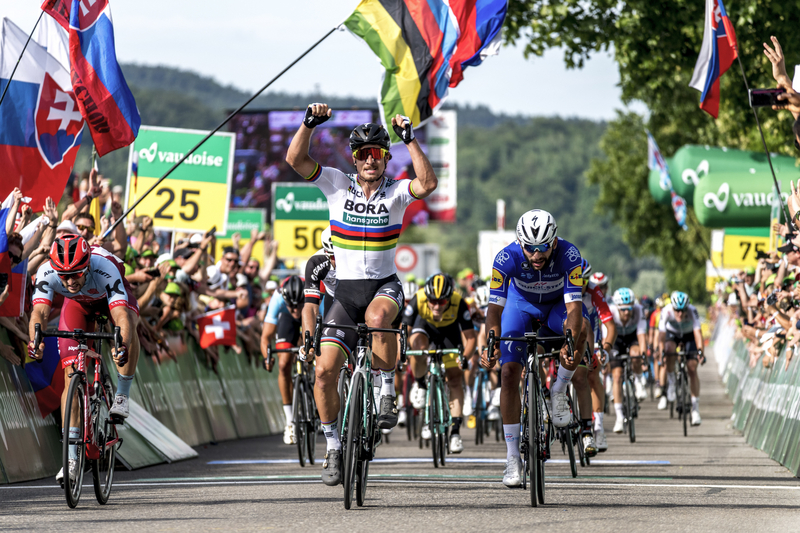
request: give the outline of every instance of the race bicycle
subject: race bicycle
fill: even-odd
[[[115,393],[113,383],[100,358],[88,357],[89,342],[96,341],[94,353],[100,354],[103,340],[113,341],[117,351],[122,344],[120,328],[115,326],[114,333],[104,333],[86,332],[78,328],[71,332],[55,330],[41,331],[41,323],[35,325],[34,346],[39,346],[45,337],[69,338],[78,341],[76,361],[72,365],[66,403],[63,415],[62,459],[64,476],[62,483],[69,508],[76,508],[81,496],[86,460],[90,461],[95,495],[98,502],[103,505],[107,503],[112,487],[117,447],[123,443],[117,432],[116,425],[125,422],[120,418],[110,418],[108,414],[114,401]],[[70,476],[69,461],[69,450],[71,445],[77,446],[77,475],[74,481]],[[88,370],[87,357],[95,360],[92,382],[87,377]],[[69,427],[78,427],[81,433],[76,437],[70,437]],[[107,323],[107,319],[99,317],[96,321],[100,330]]]
[[[640,360],[640,357],[632,358],[629,353],[621,354],[617,357],[621,361],[623,372],[622,381],[624,418],[623,419],[623,432],[628,434],[631,443],[635,443],[636,439],[635,421],[638,417],[639,407],[639,403],[635,393],[635,386],[634,381],[636,377],[632,370],[632,366],[635,360]]]
[[[475,418],[475,445],[484,443],[484,437],[489,435],[493,426],[494,428],[496,441],[499,442],[502,428],[502,422],[499,417],[495,420],[489,420],[488,414],[491,404],[492,392],[490,376],[490,370],[479,366],[475,378],[473,389],[474,390],[473,415]]]
[[[570,358],[574,357],[574,343],[571,330],[567,330],[565,336],[539,337],[538,332],[541,324],[534,320],[531,331],[520,337],[496,337],[493,330],[489,332],[487,345],[489,355],[494,353],[495,343],[505,341],[526,343],[526,380],[522,405],[520,452],[523,463],[522,476],[522,488],[526,489],[526,476],[530,477],[530,488],[531,506],[535,507],[545,503],[544,465],[550,454],[551,417],[544,399],[543,388],[539,373],[540,361],[544,358],[558,357],[558,351],[553,351],[547,354],[538,354],[538,343],[548,341],[566,341]]]
[[[445,373],[442,359],[444,355],[458,354],[460,363],[463,360],[463,347],[456,349],[406,350],[406,356],[430,356],[427,378],[428,386],[424,411],[423,424],[428,426],[431,432],[431,445],[434,467],[445,466],[445,458],[449,451],[449,432],[452,422],[447,391],[445,387]]]
[[[369,462],[374,458],[376,446],[380,443],[381,434],[377,424],[378,407],[375,402],[373,388],[371,336],[375,332],[400,334],[400,354],[401,364],[405,362],[407,331],[405,327],[401,329],[383,328],[372,328],[363,323],[354,326],[337,324],[330,327],[355,330],[358,337],[355,360],[345,406],[341,436],[343,446],[344,468],[343,482],[344,488],[344,509],[351,509],[354,489],[356,496],[356,502],[359,507],[364,505],[368,476]]]
[[[687,367],[687,356],[701,353],[697,351],[685,352],[685,344],[682,342],[678,344],[674,353],[667,353],[666,356],[677,356],[675,367],[675,371],[677,375],[676,384],[676,398],[675,402],[669,402],[670,418],[674,417],[674,411],[677,411],[680,423],[682,422],[684,436],[688,436],[688,426],[690,425],[691,403],[691,398],[690,385]],[[705,364],[704,357],[701,364]]]

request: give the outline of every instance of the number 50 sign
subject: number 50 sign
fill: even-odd
[[[226,230],[235,143],[235,135],[231,133],[217,133],[209,139],[148,195],[136,208],[136,216],[147,215],[153,218],[155,229],[205,232],[214,225],[220,233]],[[131,205],[208,133],[203,131],[141,126],[137,139],[130,147],[126,200],[126,206]],[[134,164],[138,159],[137,167],[134,171]]]

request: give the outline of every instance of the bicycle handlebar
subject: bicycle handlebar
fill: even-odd
[[[407,325],[403,324],[400,329],[388,328],[381,328],[369,327],[364,323],[360,323],[356,325],[331,324],[330,327],[338,329],[349,329],[355,331],[360,338],[365,338],[370,334],[376,332],[400,334],[400,361],[401,365],[405,365],[407,361],[407,340],[408,334]]]
[[[107,333],[87,332],[80,329],[76,329],[72,332],[57,330],[41,330],[41,324],[37,323],[35,326],[35,335],[34,339],[36,345],[40,344],[43,338],[50,337],[69,338],[79,340],[98,339],[115,340],[115,348],[118,348],[121,343],[121,335],[119,326],[114,326],[114,333]]]
[[[445,355],[455,354],[462,355],[462,349],[435,349],[433,350],[407,350],[405,354],[412,356],[432,355],[436,354]]]
[[[490,360],[494,353],[494,344],[499,341],[524,342],[529,345],[535,343],[537,344],[541,341],[557,341],[561,340],[565,341],[568,345],[570,353],[574,354],[574,343],[571,330],[567,328],[565,335],[561,336],[542,337],[538,336],[533,333],[526,334],[522,337],[507,337],[495,336],[494,330],[489,330],[487,346]],[[541,358],[555,357],[560,352],[550,352],[550,354],[544,354],[538,356]]]

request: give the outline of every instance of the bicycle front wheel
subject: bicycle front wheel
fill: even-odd
[[[106,504],[110,495],[113,481],[117,444],[107,445],[107,442],[117,438],[116,428],[109,419],[108,414],[115,396],[113,385],[110,378],[102,366],[101,380],[102,390],[98,392],[97,416],[94,421],[94,437],[100,451],[100,457],[92,462],[92,472],[94,489],[97,501],[102,505]]]
[[[541,428],[539,424],[539,419],[538,388],[533,374],[529,371],[527,379],[527,421],[528,429],[527,433],[528,443],[527,442],[529,472],[530,478],[530,498],[532,507],[537,507],[539,503],[538,492],[539,488],[540,463],[542,460],[541,455],[540,442]],[[543,500],[543,493],[541,497]]]
[[[438,381],[435,375],[431,374],[429,384],[428,395],[429,393],[428,415],[429,427],[431,435],[431,447],[434,467],[439,468],[439,454],[441,453],[439,449],[440,441],[439,439],[440,427],[437,390],[438,386]]]
[[[294,381],[293,416],[293,423],[300,467],[304,467],[306,462],[306,425],[307,415],[305,407],[305,387],[300,375],[296,375]]]
[[[347,367],[343,366],[340,370],[339,374],[337,391],[339,396],[340,404],[339,412],[337,418],[337,427],[341,429],[343,426],[343,420],[345,408],[348,397],[350,382],[350,373]]]
[[[484,385],[483,374],[482,372],[478,374],[474,387],[475,386],[476,395],[475,408],[473,414],[475,417],[475,444],[478,445],[482,443],[484,435],[483,434],[485,421],[483,419],[485,411],[484,404],[483,391]],[[469,399],[465,397],[465,401],[469,401]]]
[[[687,377],[683,368],[680,373],[679,389],[678,393],[681,406],[681,415],[683,427],[683,432],[684,436],[688,436],[688,423],[690,411],[688,396]]]
[[[353,494],[356,479],[358,475],[357,469],[363,437],[363,397],[365,384],[363,374],[358,373],[353,378],[352,389],[350,398],[345,445],[344,481],[344,507],[349,510],[352,506]]]
[[[635,443],[636,436],[635,435],[635,420],[634,413],[635,405],[634,388],[630,378],[626,383],[625,392],[625,400],[626,402],[625,406],[628,429],[629,439],[631,443]]]
[[[85,404],[85,389],[86,385],[83,380],[83,376],[79,374],[74,374],[70,381],[65,408],[63,415],[63,445],[62,449],[63,479],[66,500],[70,508],[75,508],[79,502],[82,488],[86,455],[85,442],[86,435]],[[69,450],[71,444],[77,447],[76,477],[73,481],[70,476],[69,459]],[[74,427],[79,429],[79,437],[70,437],[69,430],[72,424],[70,414],[73,410],[77,410],[77,414]]]

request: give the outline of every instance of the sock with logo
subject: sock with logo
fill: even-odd
[[[566,369],[562,364],[558,369],[557,378],[555,382],[551,387],[551,393],[561,393],[566,390],[567,386],[570,382],[575,370],[570,370]]]
[[[69,427],[69,438],[72,439],[80,438],[80,434],[81,432],[80,428],[76,427]],[[69,445],[69,459],[77,460],[78,456],[77,445]]]
[[[520,424],[503,424],[504,433],[507,447],[507,460],[513,457],[520,458],[519,444],[520,436]]]
[[[381,396],[387,396],[394,397],[396,393],[394,384],[395,376],[395,370],[393,369],[389,371],[381,370],[380,371],[382,381],[381,388]]]
[[[463,419],[462,417],[453,417],[452,422],[451,431],[451,435],[459,435],[460,433],[460,429]]]
[[[338,427],[338,420],[334,420],[330,422],[321,424],[327,443],[327,450],[342,450],[342,445],[339,434]]]
[[[116,394],[118,396],[124,396],[128,397],[130,392],[130,388],[133,380],[134,380],[134,375],[129,376],[125,376],[118,373],[117,391]]]

